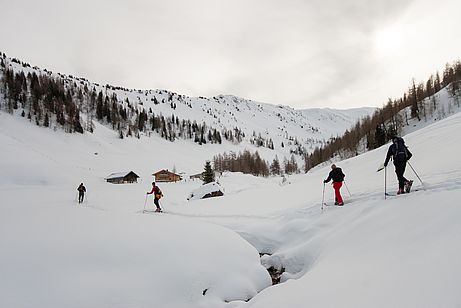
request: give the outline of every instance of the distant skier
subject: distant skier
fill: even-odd
[[[338,167],[334,164],[332,164],[331,169],[332,169],[329,174],[328,178],[323,183],[327,183],[331,180],[333,180],[333,187],[335,191],[335,205],[343,206],[344,204],[342,197],[340,193],[340,189],[344,180],[345,175],[342,171],[342,169]]]
[[[392,143],[389,148],[387,154],[384,164],[384,167],[387,167],[389,161],[391,157],[392,157],[395,168],[395,172],[399,183],[399,188],[397,194],[409,193],[413,182],[413,180],[407,180],[404,176],[407,161],[412,157],[412,153],[408,149],[405,144],[403,138],[395,136],[392,139]]]
[[[162,210],[159,204],[159,199],[164,196],[162,192],[158,186],[156,186],[155,182],[152,182],[152,189],[149,193],[148,191],[147,194],[153,194],[154,196],[154,203],[156,207],[155,213],[156,212],[162,212]]]
[[[79,195],[78,200],[79,203],[83,203],[84,199],[84,195],[86,191],[86,189],[82,182],[78,187],[77,190]]]

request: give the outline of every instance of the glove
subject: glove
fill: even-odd
[[[387,167],[387,163],[384,163],[384,167]]]
[[[323,183],[327,183],[329,181],[325,180],[324,179]]]

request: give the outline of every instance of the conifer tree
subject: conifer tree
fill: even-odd
[[[206,184],[214,181],[215,179],[214,171],[212,170],[211,163],[210,161],[206,161],[204,169],[204,171],[202,174],[203,180],[203,184]]]
[[[97,98],[96,107],[96,116],[98,120],[102,120],[103,118],[103,96],[102,91],[100,91]]]
[[[49,119],[48,113],[45,114],[44,125],[43,123],[44,127],[49,127],[50,124]]]
[[[270,171],[272,175],[279,175],[281,172],[280,162],[279,161],[277,155],[276,155],[270,167]]]

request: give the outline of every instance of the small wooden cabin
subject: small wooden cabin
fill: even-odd
[[[203,180],[203,174],[201,173],[196,174],[190,175],[190,179],[193,180],[197,179],[202,180]]]
[[[106,177],[106,181],[110,183],[117,184],[133,183],[137,183],[137,179],[140,177],[132,171],[127,172],[113,173]]]
[[[174,182],[181,181],[181,176],[177,174],[164,169],[153,174],[154,177],[156,182]]]

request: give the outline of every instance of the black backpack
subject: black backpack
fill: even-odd
[[[339,179],[341,182],[344,181],[345,174],[343,173],[341,169],[340,170]]]
[[[404,142],[403,138],[398,137],[394,139],[394,143],[393,160],[396,162],[406,162],[409,158],[408,152]]]
[[[337,167],[331,172],[333,172],[332,176],[333,182],[343,182],[344,180],[345,174],[343,173],[341,168]]]

